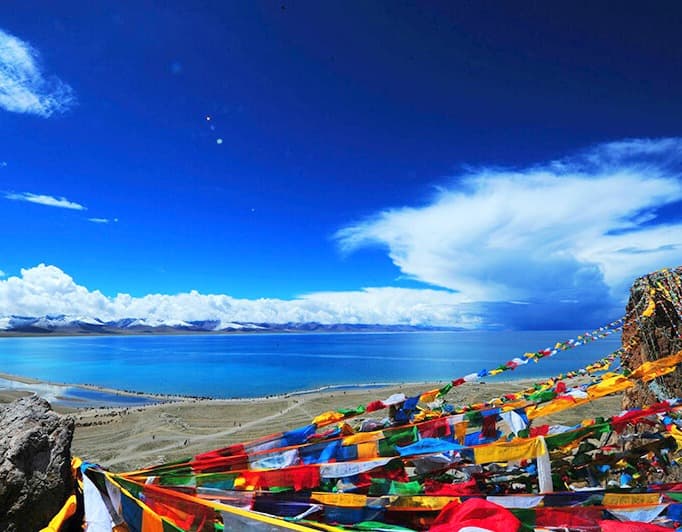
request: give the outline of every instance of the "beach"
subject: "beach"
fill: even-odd
[[[269,434],[296,428],[310,423],[315,416],[323,412],[365,404],[372,400],[385,398],[397,392],[410,396],[439,386],[444,383],[415,383],[372,388],[363,387],[327,390],[249,399],[208,399],[153,396],[156,401],[167,400],[146,406],[118,407],[91,407],[77,408],[54,405],[55,411],[74,417],[76,424],[71,454],[114,471],[126,471],[183,458],[238,442],[244,442]],[[489,383],[468,383],[452,389],[447,396],[448,402],[459,405],[490,399],[500,395],[524,389],[535,383],[536,378]],[[583,406],[541,419],[537,423],[575,424],[583,419],[603,415],[613,415],[621,411],[620,395],[601,399]],[[25,390],[0,391],[0,403],[32,392]],[[53,384],[22,378],[17,381],[39,386]],[[18,379],[10,375],[0,374],[5,379]],[[111,394],[116,390],[100,390]],[[377,412],[374,416],[381,417],[383,413]]]
[[[49,401],[56,411],[74,417],[76,425],[72,448],[73,454],[114,471],[124,471],[179,459],[232,444],[307,425],[320,413],[343,408],[352,408],[402,392],[408,397],[442,386],[447,380],[436,380],[438,375],[459,375],[480,370],[481,359],[496,367],[510,357],[509,353],[523,353],[533,345],[554,345],[556,338],[576,337],[573,331],[538,331],[517,333],[344,334],[341,342],[338,335],[305,335],[156,337],[23,339],[3,344],[7,374],[0,373],[0,402],[35,392]],[[452,388],[445,399],[456,407],[487,400],[532,386],[549,374],[559,374],[586,365],[621,343],[612,336],[597,343],[589,343],[577,351],[543,359],[542,369],[534,363],[523,367],[522,379],[501,380],[497,377]],[[604,399],[541,422],[574,424],[585,418],[621,412],[619,397]],[[17,369],[35,378],[15,377],[11,368]],[[67,376],[76,384],[55,382]],[[378,411],[370,417],[381,418],[387,413]],[[317,383],[345,383],[327,387]],[[409,374],[411,383],[399,381]]]

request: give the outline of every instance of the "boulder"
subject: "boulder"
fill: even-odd
[[[682,349],[682,266],[672,269],[665,269],[654,272],[637,279],[631,287],[630,296],[626,309],[626,319],[623,330],[622,341],[625,353],[622,357],[622,365],[632,370],[645,362],[659,359],[678,352]],[[682,397],[682,368],[678,367],[672,374],[655,379],[648,384],[639,383],[623,395],[623,408],[642,407],[667,398]]]
[[[59,415],[52,410],[48,402],[36,396],[19,399],[0,408],[0,530],[8,532],[36,531],[47,525],[54,514],[58,512],[72,490],[73,485],[70,448],[74,429],[74,422],[72,418]]]

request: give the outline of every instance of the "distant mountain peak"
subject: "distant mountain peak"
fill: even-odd
[[[218,319],[189,321],[176,319],[140,318],[127,318],[105,321],[99,318],[86,316],[75,316],[59,314],[32,317],[12,315],[0,317],[0,334],[20,335],[25,334],[58,334],[65,335],[98,334],[153,333],[220,333],[239,332],[243,333],[254,332],[384,332],[438,330],[460,330],[457,328],[406,325],[346,324],[342,323],[326,324],[314,322],[290,323],[262,323],[236,322]]]

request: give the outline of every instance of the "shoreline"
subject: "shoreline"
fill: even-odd
[[[357,329],[342,330],[268,329],[241,329],[212,331],[208,330],[127,330],[123,329],[103,332],[90,331],[80,332],[67,330],[25,331],[0,330],[0,339],[5,338],[68,338],[125,337],[129,336],[142,337],[165,336],[216,336],[247,335],[312,335],[319,334],[323,335],[346,334],[391,334],[414,333],[441,333],[494,332],[498,330],[483,331],[471,329],[455,328],[446,328],[422,329],[418,328],[412,329],[382,329],[380,325],[374,330]]]
[[[170,395],[166,396],[151,395],[151,401],[144,405],[98,405],[76,407],[53,405],[54,410],[75,420],[75,428],[72,446],[72,455],[97,463],[113,471],[127,471],[184,458],[214,449],[307,425],[319,414],[341,408],[352,408],[401,392],[409,397],[443,385],[438,383],[419,382],[380,385],[369,387],[365,385],[333,387],[255,398],[214,399]],[[452,389],[447,396],[448,403],[458,405],[469,404],[527,388],[540,379],[534,378],[520,378],[512,380],[490,380],[467,383]],[[621,396],[612,396],[543,419],[543,423],[571,424],[609,412],[616,415],[621,409]],[[51,386],[36,379],[18,377],[16,382],[27,381],[32,385]],[[0,390],[0,407],[19,396],[9,397]],[[361,416],[383,418],[386,413],[378,412]],[[106,390],[136,396],[135,392]]]
[[[445,381],[415,381],[330,384],[313,388],[249,397],[218,397],[137,391],[86,383],[67,383],[50,381],[0,372],[0,404],[8,402],[7,398],[15,394],[19,397],[34,394],[45,398],[59,408],[63,402],[82,402],[81,408],[114,408],[122,406],[114,400],[107,404],[107,396],[112,397],[138,398],[147,400],[139,404],[129,403],[130,407],[150,406],[154,404],[190,401],[251,402],[272,399],[282,399],[317,394],[350,391],[365,391],[388,389],[399,387],[423,387],[422,392],[445,385]],[[469,385],[492,385],[517,382],[532,383],[550,378],[551,375],[528,377],[507,375],[503,380],[495,377],[469,383]],[[88,401],[87,399],[75,397],[69,398],[69,390],[89,391],[101,394],[101,398]],[[63,393],[58,396],[51,394],[47,397],[46,391],[52,392],[56,389],[61,389]]]
[[[233,402],[237,403],[269,400],[274,399],[284,399],[309,395],[349,391],[365,391],[378,390],[403,386],[413,386],[436,387],[444,384],[426,381],[404,382],[379,382],[323,385],[319,387],[293,391],[269,394],[264,396],[242,397],[216,397],[163,393],[155,393],[115,388],[92,384],[82,383],[60,383],[0,372],[0,403],[9,402],[3,398],[17,392],[17,397],[32,394],[36,394],[42,397],[46,389],[62,388],[64,392],[62,397],[67,395],[70,389],[91,391],[114,397],[124,397],[148,399],[150,402],[143,404],[130,404],[131,407],[149,406],[160,403],[185,402],[190,401]],[[82,408],[115,408],[121,405],[106,405],[106,398],[99,401],[94,401],[89,405],[87,400],[82,400],[83,404]],[[55,401],[58,408],[63,400],[58,397]],[[3,385],[3,381],[11,385]]]

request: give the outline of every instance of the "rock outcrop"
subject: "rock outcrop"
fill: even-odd
[[[62,416],[52,411],[48,402],[35,396],[20,399],[0,408],[0,530],[7,532],[22,532],[39,530],[48,524],[53,515],[57,513],[72,490],[71,459],[70,449],[74,428],[74,419]]]
[[[626,310],[626,321],[623,329],[622,344],[626,351],[622,358],[623,366],[633,370],[644,362],[659,359],[675,353],[682,349],[682,267],[654,272],[637,279],[633,284]],[[634,388],[626,392],[623,399],[623,408],[641,407],[667,398],[682,397],[682,368],[678,367],[673,373],[656,379],[647,384],[638,383]]]

